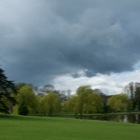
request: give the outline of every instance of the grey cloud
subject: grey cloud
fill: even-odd
[[[71,1],[65,0],[39,0],[41,1],[33,0],[26,0],[22,1],[16,0],[13,2],[1,0],[0,21],[0,31],[1,29],[0,38],[0,63],[5,69],[10,78],[14,79],[17,81],[23,81],[30,82],[34,84],[38,84],[49,83],[55,77],[62,74],[70,73],[76,77],[77,72],[82,69],[87,69],[86,73],[89,77],[94,75],[97,73],[102,73],[119,72],[132,70],[134,65],[138,62],[140,58],[139,54],[140,50],[140,29],[139,24],[140,2],[137,0],[121,0],[117,1],[109,0],[104,1],[100,0],[80,0],[76,1],[72,0]]]

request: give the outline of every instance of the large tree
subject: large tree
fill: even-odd
[[[128,110],[130,106],[130,101],[127,95],[125,94],[116,94],[118,95],[113,95],[108,99],[107,103],[110,107],[111,111],[117,111],[115,112],[122,111],[128,111]]]
[[[82,118],[83,114],[83,113],[87,113],[100,112],[101,110],[102,104],[102,100],[100,95],[94,91],[92,90],[90,86],[80,86],[77,90],[77,94],[76,92],[77,98],[77,108],[79,115],[80,113],[80,118]]]
[[[78,103],[77,105],[78,101],[78,99],[77,101],[78,97],[74,95],[72,96],[68,99],[69,100],[64,101],[63,107],[64,105],[64,111],[69,112],[71,112],[75,114],[75,117],[77,115],[78,111]]]
[[[26,85],[24,86],[23,86],[19,89],[19,93],[17,97],[18,105],[18,113],[21,115],[35,114],[37,111],[37,106],[38,104],[37,99],[33,91],[33,87],[30,85]]]
[[[136,83],[133,82],[129,83],[129,84],[125,86],[125,92],[126,92],[128,96],[131,101],[132,105],[132,110],[140,111],[140,83]]]
[[[60,110],[61,104],[60,105],[60,100],[59,96],[54,92],[52,91],[47,94],[47,95],[40,97],[40,102],[39,100],[40,105],[39,110],[40,114],[49,115],[47,116],[52,116],[53,114],[53,113],[61,111]]]
[[[7,113],[12,113],[12,109],[13,105],[16,101],[13,95],[13,93],[17,93],[15,86],[13,82],[13,81],[8,80],[7,76],[5,75],[4,70],[0,68],[0,112]]]

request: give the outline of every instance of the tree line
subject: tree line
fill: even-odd
[[[84,114],[104,113],[117,112],[139,111],[140,111],[140,83],[130,83],[126,86],[124,88],[124,93],[117,94],[113,95],[107,95],[103,93],[98,89],[93,89],[89,86],[85,85],[86,86],[81,86],[77,89],[75,94],[70,96],[70,94],[65,94],[64,92],[56,90],[53,86],[49,86],[45,89],[42,90],[42,92],[36,92],[35,88],[30,84],[24,83],[19,83],[15,84],[6,77],[3,70],[1,68],[0,70],[0,112],[7,113],[16,113],[22,115],[46,115],[51,116],[55,113],[73,114],[76,116],[80,116],[80,118],[82,118]]]

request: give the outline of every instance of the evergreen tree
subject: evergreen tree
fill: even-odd
[[[0,68],[0,112],[7,113],[11,113],[12,111],[12,107],[15,102],[16,102],[13,96],[12,95],[13,93],[17,93],[15,86],[13,82],[8,80],[8,79],[4,73],[4,70]]]

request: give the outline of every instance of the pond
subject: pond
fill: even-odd
[[[90,119],[95,120],[110,121],[123,122],[127,123],[131,123],[140,124],[140,114],[106,114],[104,115],[97,115],[87,116],[83,116],[83,119]]]

